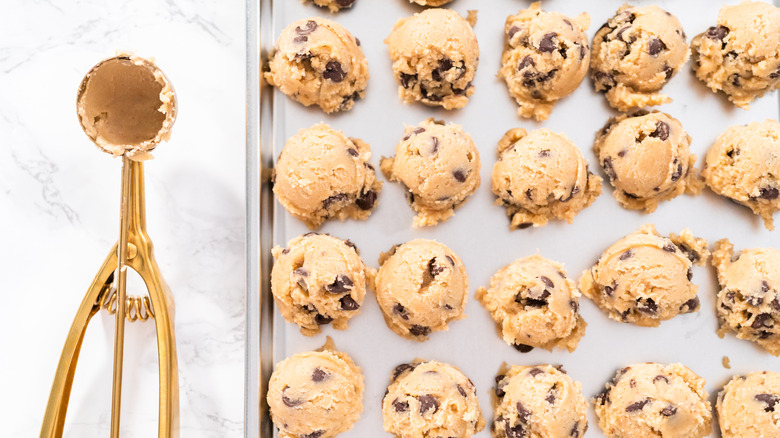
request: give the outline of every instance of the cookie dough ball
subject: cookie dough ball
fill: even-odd
[[[386,178],[391,181],[399,181],[406,187],[411,206],[418,213],[414,221],[414,226],[430,226],[446,220],[454,214],[454,209],[463,203],[480,186],[480,160],[478,151],[471,137],[458,125],[450,123],[446,125],[442,122],[429,119],[414,127],[406,127],[405,135],[396,147],[394,158],[382,158],[380,167]]]
[[[288,139],[280,155],[275,168],[273,190],[278,200],[290,214],[305,222],[310,229],[316,229],[326,220],[333,217],[343,220],[347,218],[366,219],[375,207],[377,197],[381,189],[381,182],[377,181],[374,168],[368,161],[371,155],[370,146],[359,139],[346,137],[344,133],[333,129],[324,123],[320,123],[309,128],[303,129]]]
[[[745,376],[735,376],[718,395],[717,405],[718,419],[722,438],[763,438],[780,436],[780,423],[777,418],[780,410],[780,374],[769,371],[751,373]]]
[[[587,403],[581,392],[581,384],[570,378],[561,367],[554,367],[546,364],[535,366],[520,366],[504,367],[496,377],[494,420],[492,427],[492,433],[494,438],[510,438],[531,437],[562,438],[583,437],[588,428],[587,415]]]
[[[502,56],[502,66],[497,75],[506,81],[510,94],[517,102],[519,106],[518,113],[519,117],[532,118],[540,121],[548,118],[556,102],[572,93],[579,85],[587,73],[590,60],[590,50],[586,33],[590,23],[589,15],[585,12],[574,18],[570,18],[560,13],[543,11],[539,2],[534,2],[529,8],[507,18],[505,25],[506,44]]]
[[[721,337],[726,333],[732,331],[741,339],[753,341],[775,356],[780,355],[780,250],[772,248],[757,248],[747,249],[734,256],[733,246],[727,239],[716,242],[712,263],[717,270],[720,287],[717,298],[717,311],[719,323],[718,333]]]
[[[746,125],[731,127],[721,134],[707,153],[703,176],[707,185],[716,193],[748,207],[762,218],[767,229],[774,230],[773,214],[780,209],[780,122],[768,119],[761,122],[753,122]]]
[[[780,9],[770,3],[748,1],[735,5],[722,7],[718,16],[717,25],[696,36],[691,43],[696,77],[714,92],[723,91],[735,105],[744,109],[749,109],[749,103],[767,93],[780,88]]]
[[[625,4],[596,32],[593,42],[591,65],[591,76],[597,91],[605,91],[608,104],[623,112],[635,107],[649,106],[672,102],[669,97],[659,92],[689,58],[689,52],[685,34],[678,18],[655,5],[636,7]]]
[[[551,351],[553,347],[562,348],[574,351],[587,325],[578,312],[580,292],[576,289],[576,285],[566,274],[563,265],[536,255],[517,260],[502,268],[492,276],[489,289],[479,288],[476,293],[476,297],[490,313],[496,323],[504,341],[523,352],[528,352],[534,347],[540,347]]]
[[[433,106],[440,106],[446,109],[455,109],[464,107],[468,102],[468,97],[474,93],[473,80],[478,66],[479,50],[476,37],[469,22],[452,10],[435,8],[426,10],[413,16],[398,20],[385,42],[389,48],[395,78],[400,85],[399,96],[407,103],[417,101]]]
[[[525,129],[517,128],[508,131],[498,143],[498,159],[493,169],[492,178],[492,191],[498,198],[495,204],[506,206],[511,229],[544,226],[551,219],[565,219],[569,224],[579,212],[590,205],[601,193],[601,178],[589,172],[587,163],[578,147],[562,134],[558,134],[547,129],[539,129],[526,133]]]
[[[300,325],[302,334],[311,335],[319,333],[321,325],[332,323],[336,329],[342,330],[347,328],[348,320],[357,314],[363,302],[366,290],[366,269],[353,243],[348,240],[343,240],[324,234],[308,233],[290,241],[287,248],[274,247],[272,251],[275,261],[271,275],[271,288],[276,304],[285,320]]]
[[[325,7],[329,9],[333,13],[340,11],[341,9],[350,8],[355,4],[355,0],[311,0],[314,4],[320,7]]]
[[[293,99],[306,106],[317,105],[327,113],[350,110],[357,99],[364,97],[369,75],[367,62],[359,41],[342,26],[330,20],[316,17],[295,21],[283,30],[269,58],[269,71],[264,74],[266,81]]]
[[[477,397],[476,389],[470,379],[454,366],[440,362],[417,359],[412,362],[396,367],[391,377],[391,382],[382,401],[382,411],[385,431],[399,438],[448,437],[469,438],[483,429],[486,422],[481,414]]]
[[[606,384],[606,389],[593,400],[600,427],[606,436],[610,438],[630,437],[635,438],[699,438],[710,435],[712,418],[711,407],[706,390],[704,388],[705,380],[686,367],[680,364],[641,363],[632,365],[619,370],[614,378]]]
[[[267,401],[270,411],[271,419],[278,429],[280,438],[299,438],[306,437],[331,438],[352,428],[362,412],[363,376],[360,369],[346,353],[336,351],[332,341],[330,337],[320,350],[296,354],[278,363],[268,385]]]
[[[594,145],[594,150],[603,169],[614,189],[614,197],[623,207],[634,210],[642,210],[646,213],[654,212],[660,202],[672,199],[684,193],[699,194],[704,185],[694,166],[697,157],[689,151],[691,138],[683,129],[679,121],[666,113],[656,112],[647,113],[641,111],[634,114],[614,117],[598,132]]]
[[[432,331],[447,330],[449,322],[466,317],[463,313],[468,297],[468,278],[464,265],[456,254],[445,245],[431,240],[417,239],[401,245],[394,246],[388,253],[383,253],[379,260],[380,268],[375,275],[369,274],[380,307],[388,327],[405,338],[424,342]]]
[[[661,321],[668,320],[679,314],[699,311],[698,287],[691,283],[693,263],[703,265],[709,256],[706,240],[693,237],[689,229],[684,229],[679,236],[672,234],[667,238],[661,236],[650,223],[613,244],[602,254],[597,263],[580,277],[580,290],[615,321],[634,323],[641,326],[658,326]]]

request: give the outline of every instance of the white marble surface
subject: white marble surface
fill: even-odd
[[[83,75],[97,62],[120,48],[155,59],[173,83],[179,99],[179,112],[171,141],[158,147],[155,159],[146,165],[148,227],[160,267],[175,296],[180,386],[180,435],[188,437],[240,437],[243,426],[244,252],[244,150],[245,18],[243,1],[178,0],[101,1],[3,0],[0,15],[0,293],[3,300],[0,334],[0,436],[30,437],[38,435],[56,365],[71,321],[88,286],[118,235],[120,161],[98,151],[80,130],[75,114],[76,89]],[[70,437],[102,437],[109,436],[113,318],[101,312],[92,320],[81,355],[64,435]],[[150,323],[127,325],[123,411],[123,437],[156,437],[157,368],[154,326]]]

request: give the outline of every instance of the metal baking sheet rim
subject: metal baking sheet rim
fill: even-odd
[[[271,150],[273,143],[272,115],[273,94],[261,79],[262,65],[267,54],[263,52],[263,41],[273,41],[273,0],[246,0],[246,157],[245,169],[246,201],[245,257],[246,261],[245,284],[245,304],[246,308],[245,327],[244,424],[244,438],[273,438],[272,426],[265,401],[266,381],[272,372],[274,364],[273,356],[272,301],[268,299],[271,295],[269,282],[260,280],[273,268],[271,255],[274,209],[274,200],[270,184],[270,172],[273,167],[273,157]],[[773,4],[780,6],[780,0],[772,0]]]

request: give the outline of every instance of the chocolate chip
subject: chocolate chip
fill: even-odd
[[[290,250],[287,248],[286,248],[282,250],[282,254],[289,254]]]
[[[357,252],[358,250],[357,246],[349,239],[345,239],[343,242],[349,247],[353,249],[353,250]]]
[[[626,155],[627,151],[628,150],[624,149],[619,152],[618,152],[617,156],[622,158],[623,157]]]
[[[780,194],[780,189],[773,187],[763,187],[759,189],[759,198],[768,200],[772,200],[777,199]]]
[[[549,149],[546,149],[539,151],[538,156],[540,158],[545,158],[551,156],[550,150]]]
[[[331,205],[348,200],[348,195],[343,193],[333,195],[323,200],[323,208],[328,209]]]
[[[700,258],[699,254],[684,243],[679,245],[678,246],[683,253],[687,256],[692,263],[696,263]]]
[[[297,36],[293,38],[293,42],[297,44],[300,44],[308,41],[308,36]],[[298,59],[309,59],[311,58],[311,54],[307,53],[300,53],[295,56]]]
[[[660,411],[660,414],[666,417],[669,417],[675,415],[677,411],[677,407],[672,405],[669,405]]]
[[[613,281],[613,285],[605,285],[603,288],[604,292],[609,296],[611,297],[616,287],[615,283]]]
[[[611,401],[609,397],[610,393],[610,388],[608,387],[596,396],[596,401],[602,406]]]
[[[535,347],[529,345],[516,343],[517,344],[513,344],[514,348],[520,352],[522,353],[526,353],[531,351]]]
[[[397,304],[393,307],[393,312],[397,314],[404,320],[408,320],[409,316],[404,306],[399,303],[395,303]]]
[[[461,396],[463,397],[467,397],[467,394],[465,390],[460,384],[456,384],[457,389]]]
[[[579,426],[580,424],[578,420],[577,422],[575,422],[572,428],[569,433],[569,436],[573,438],[579,438],[580,436]]]
[[[325,286],[325,290],[330,293],[334,294],[338,294],[342,293],[347,292],[352,289],[354,284],[352,280],[347,276],[343,274],[339,274],[336,278],[333,283]]]
[[[665,80],[667,80],[668,81],[673,75],[675,71],[672,67],[667,65],[664,69],[665,76]]]
[[[525,229],[530,227],[534,224],[530,222],[525,222],[518,225],[517,226],[518,229]]]
[[[442,73],[450,70],[453,66],[452,60],[446,58],[439,61],[438,67],[432,71],[432,76],[433,80],[438,81],[442,81]]]
[[[539,278],[546,286],[550,288],[554,288],[555,286],[553,282],[548,277],[544,276],[540,276]]]
[[[707,38],[718,40],[724,40],[722,39],[729,34],[729,28],[722,26],[716,26],[718,27],[713,26],[708,29],[705,34]]]
[[[768,283],[767,280],[762,280],[761,287],[761,292],[765,293],[769,291],[770,288]]]
[[[420,414],[423,415],[428,411],[433,410],[432,413],[434,413],[439,409],[440,404],[436,397],[432,395],[428,394],[424,394],[416,397],[420,405]]]
[[[676,181],[680,179],[683,173],[683,167],[682,163],[675,159],[673,163],[673,164],[676,163],[676,167],[671,177],[671,181]]]
[[[320,325],[324,325],[328,324],[333,321],[333,318],[329,316],[323,315],[318,313],[314,318],[316,323]]]
[[[616,80],[612,74],[600,71],[596,71],[593,76],[593,77],[597,91],[608,91],[616,85]]]
[[[699,309],[700,304],[699,297],[695,297],[691,299],[682,304],[679,309],[681,313],[690,313],[694,312]]]
[[[311,379],[315,382],[320,382],[324,380],[328,377],[329,377],[329,374],[318,367],[317,367],[313,370]]]
[[[627,30],[631,28],[631,26],[626,26],[618,30],[618,31],[615,35],[615,36],[617,39],[625,42],[630,42],[628,41],[623,39],[623,35]],[[632,41],[631,42],[635,41],[635,36]]]
[[[633,257],[633,251],[630,249],[628,249],[619,256],[619,260],[622,261],[626,260],[632,257]]]
[[[309,434],[303,435],[299,435],[299,438],[319,438],[326,432],[322,430],[317,430]]]
[[[450,265],[454,267],[455,266],[455,262],[453,258],[448,255],[445,255],[445,257],[450,264]]]
[[[755,400],[766,404],[767,405],[764,409],[765,412],[774,412],[774,408],[776,404],[780,402],[780,398],[778,395],[763,393],[762,394],[758,394],[754,396]]]
[[[414,324],[410,327],[409,332],[414,336],[426,336],[431,333],[431,329],[428,327],[423,326]]]
[[[413,135],[417,135],[423,132],[425,132],[425,128],[420,127],[416,127],[412,132],[408,134],[403,137],[403,141],[405,141],[409,139]]]
[[[356,200],[355,203],[360,209],[364,210],[368,210],[372,209],[375,204],[377,197],[377,192],[372,189],[366,190],[364,188]]]
[[[656,125],[656,129],[648,136],[658,138],[663,141],[667,140],[669,136],[670,132],[670,127],[666,122],[662,121],[658,121]]]
[[[649,298],[644,299],[640,297],[637,301],[637,310],[644,313],[653,314],[657,313],[658,309],[657,305],[653,299]]]
[[[289,389],[289,386],[285,386],[282,391],[282,403],[288,407],[294,407],[303,404],[304,402],[303,400],[293,399],[290,398],[285,395],[286,390]]]
[[[736,73],[734,73],[728,77],[728,79],[731,83],[733,86],[738,87],[740,86],[740,75]]]
[[[495,378],[496,387],[495,388],[495,393],[498,398],[501,398],[505,396],[505,391],[502,389],[507,385],[505,384],[507,383],[503,382],[506,377],[505,375],[497,375]]]
[[[687,278],[689,281],[692,280],[693,274],[692,268],[689,268],[686,274]]]
[[[527,423],[531,413],[522,403],[518,401],[516,405],[519,420],[524,423]]]
[[[315,31],[317,29],[318,25],[315,21],[311,20],[308,20],[304,28],[299,27],[301,26],[296,26],[295,31],[298,35],[308,35]]]
[[[668,242],[670,243],[666,243],[663,247],[663,251],[664,250],[668,252],[676,252],[677,247],[672,242]]]
[[[342,65],[338,61],[330,60],[326,65],[325,70],[322,75],[325,79],[331,80],[333,82],[338,83],[342,82],[346,78],[346,74],[343,70]]]
[[[509,420],[505,420],[504,427],[505,425],[505,434],[507,438],[525,438],[527,433],[524,426],[522,424],[518,424],[514,426],[511,426]]]
[[[318,310],[314,306],[310,304],[305,304],[307,305],[303,305],[302,307],[306,312],[310,313],[314,313]]]
[[[457,169],[453,171],[453,175],[456,180],[461,183],[465,182],[466,178],[466,174],[463,170]]]
[[[584,46],[580,46],[580,48],[579,59],[582,60],[585,58],[587,52],[587,48]]]
[[[399,79],[402,86],[407,89],[410,88],[410,84],[412,87],[417,83],[418,77],[416,74],[411,74],[401,73],[399,75]]]
[[[360,306],[350,295],[346,295],[340,299],[341,309],[347,311],[352,311],[357,310]]]
[[[540,374],[543,374],[544,372],[544,371],[537,367],[534,367],[530,369],[529,368],[528,373],[533,377],[534,377]]]
[[[773,320],[771,315],[767,313],[761,313],[756,316],[751,326],[754,329],[769,328],[773,328],[774,324],[774,320]]]
[[[542,38],[539,43],[539,51],[543,53],[547,53],[551,52],[555,49],[556,45],[553,41],[558,35],[558,34],[554,32],[546,33]]]
[[[648,53],[652,56],[656,56],[662,51],[667,49],[666,44],[658,38],[652,37],[648,43]]]
[[[746,303],[750,305],[755,307],[759,306],[763,303],[763,299],[764,298],[751,295],[746,296]]]
[[[414,370],[417,366],[419,364],[413,363],[404,363],[406,364],[401,364],[396,367],[393,372],[393,381],[397,379],[402,373],[408,370]]]
[[[625,411],[629,413],[642,410],[645,406],[651,402],[650,398],[646,398],[646,399],[633,403],[626,407]]]
[[[357,150],[353,148],[348,148],[347,151],[351,156],[355,157],[359,156],[359,154]]]
[[[570,306],[573,312],[577,313],[579,310],[579,305],[577,301],[571,300],[570,302]]]
[[[521,29],[517,26],[511,26],[509,30],[507,32],[507,36],[509,40],[513,39],[511,38]]]
[[[772,73],[769,74],[769,78],[771,79],[775,79],[779,77],[780,77],[780,66],[778,66],[777,70],[776,70]]]
[[[431,153],[432,155],[437,153],[439,148],[439,141],[437,137],[432,137],[432,146]]]
[[[653,383],[655,383],[659,381],[663,381],[668,384],[669,382],[668,378],[662,375],[658,375],[653,378]]]
[[[353,5],[354,1],[355,0],[336,0],[336,2],[339,6],[344,7],[349,7]]]
[[[517,68],[518,70],[522,70],[528,67],[532,67],[536,65],[535,62],[530,55],[529,56],[525,56],[520,62]]]
[[[611,157],[607,157],[603,160],[602,165],[604,170],[607,176],[609,177],[610,181],[616,180],[617,178],[612,162],[612,158]]]
[[[545,399],[549,404],[554,404],[557,397],[558,389],[558,383],[556,383],[549,389]]]
[[[406,401],[400,401],[396,399],[391,403],[394,408],[396,412],[407,412],[409,409],[409,403]]]
[[[302,289],[306,290],[308,289],[306,281],[305,282],[305,277],[308,277],[309,274],[307,270],[303,268],[298,268],[294,270],[293,269],[293,274],[297,276],[298,276],[297,283]]]
[[[773,308],[776,312],[780,312],[780,298],[776,297],[771,303],[771,304]]]

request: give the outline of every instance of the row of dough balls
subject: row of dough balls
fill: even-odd
[[[327,8],[332,12],[337,12],[341,10],[353,7],[356,0],[302,0],[305,2],[310,1],[317,6]],[[437,7],[451,2],[453,0],[408,0],[409,3],[415,3],[422,6]]]
[[[704,379],[682,364],[638,363],[620,369],[602,392],[591,400],[601,429],[607,437],[656,438],[699,438],[709,435],[712,427],[712,411]],[[296,354],[278,363],[269,383],[267,397],[272,420],[277,427],[281,438],[331,438],[352,428],[362,413],[364,380],[361,370],[348,355],[337,350],[329,338],[321,350]],[[481,431],[486,423],[479,406],[476,387],[470,379],[454,366],[437,361],[417,359],[397,366],[393,371],[381,405],[384,430],[397,438],[446,437],[468,438]],[[544,437],[549,438],[581,438],[588,429],[587,411],[588,404],[581,390],[581,384],[570,377],[562,367],[545,364],[533,366],[505,366],[499,370],[492,393],[493,419],[490,429],[494,438]],[[718,394],[716,406],[722,438],[763,438],[780,436],[780,424],[776,420],[780,404],[780,374],[768,370],[733,377]]]
[[[661,236],[649,223],[608,247],[592,268],[583,272],[577,286],[560,263],[535,255],[516,260],[495,273],[488,288],[478,288],[475,297],[491,315],[504,341],[521,352],[528,352],[534,348],[575,350],[587,325],[579,313],[579,298],[583,293],[613,320],[651,327],[678,315],[699,311],[698,286],[692,283],[693,264],[704,265],[710,256],[706,240],[694,237],[687,228],[678,235]],[[431,333],[448,329],[450,322],[463,318],[469,294],[469,278],[461,260],[448,246],[432,240],[418,239],[394,246],[380,256],[378,270],[365,266],[353,242],[328,235],[310,232],[291,240],[286,248],[276,247],[272,251],[275,261],[271,274],[271,289],[277,307],[286,321],[297,324],[304,335],[316,335],[322,325],[329,324],[340,330],[346,329],[350,319],[359,313],[368,288],[373,290],[387,326],[395,333],[410,340],[426,341]],[[724,239],[717,242],[712,257],[720,285],[716,309],[720,337],[732,330],[739,338],[753,341],[774,355],[780,355],[780,250],[771,248],[747,249],[735,255],[731,244]]]
[[[746,109],[751,101],[780,87],[780,9],[768,3],[747,1],[735,6],[722,7],[717,24],[693,39],[689,50],[685,33],[676,17],[654,5],[639,7],[624,5],[595,33],[592,51],[586,33],[590,19],[586,12],[573,19],[560,13],[543,11],[538,2],[508,18],[505,25],[506,43],[498,76],[506,81],[510,94],[518,102],[518,116],[546,120],[555,103],[573,92],[589,70],[596,90],[604,92],[610,105],[621,111],[671,102],[661,91],[693,53],[696,76],[715,92],[723,91],[735,105]],[[389,48],[400,96],[406,103],[416,101],[449,109],[463,108],[474,91],[473,83],[479,60],[479,47],[472,27],[476,19],[473,13],[468,21],[452,10],[434,8],[398,21],[385,41]],[[318,105],[326,112],[350,110],[356,99],[364,97],[369,75],[367,62],[358,40],[339,24],[323,18],[314,17],[294,22],[283,30],[269,59],[266,81],[305,106]]]
[[[604,173],[614,188],[614,196],[624,208],[653,212],[661,201],[669,200],[683,193],[698,194],[705,183],[716,193],[748,207],[763,218],[766,228],[773,229],[773,213],[780,210],[780,122],[769,119],[727,129],[708,150],[702,175],[693,167],[697,157],[689,149],[691,139],[678,120],[665,113],[640,111],[614,117],[595,135],[594,150]],[[375,206],[382,187],[370,162],[370,145],[321,123],[295,133],[286,143],[277,161],[274,174],[274,194],[287,211],[315,230],[330,217],[367,219]],[[578,147],[562,134],[543,129],[527,132],[523,129],[512,129],[497,143],[498,158],[492,173],[492,189],[498,204],[506,207],[512,229],[546,225],[550,219],[572,221],[581,210],[592,204],[602,189],[602,179],[589,171],[589,166]],[[387,180],[404,185],[409,204],[416,213],[414,226],[429,226],[448,219],[480,186],[480,156],[472,138],[459,125],[427,119],[416,126],[407,126],[393,157],[381,158],[380,167]]]

